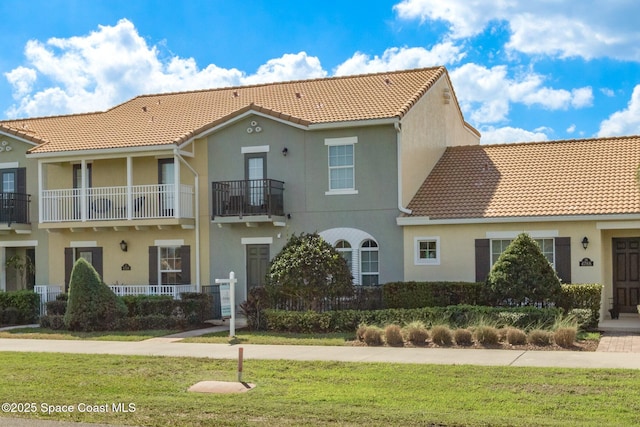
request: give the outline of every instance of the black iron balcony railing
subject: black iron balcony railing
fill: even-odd
[[[277,216],[284,216],[284,211],[283,200],[284,182],[270,179],[264,179],[260,180],[244,180],[232,181],[212,182],[212,196],[213,201],[212,218],[219,216],[254,216],[258,215]]]
[[[6,223],[10,227],[12,223],[29,224],[30,222],[29,208],[31,195],[20,193],[12,193],[0,192],[0,223]]]

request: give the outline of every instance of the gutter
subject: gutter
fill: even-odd
[[[399,211],[405,214],[410,215],[412,211],[402,206],[402,157],[401,159],[402,152],[401,129],[401,124],[399,120],[397,120],[393,123],[397,133],[397,155],[398,191],[398,207]]]
[[[199,203],[199,175],[195,169],[188,164],[180,154],[177,146],[174,150],[174,155],[194,174],[195,180],[194,178],[195,186],[194,184],[195,198],[195,232],[196,266],[196,291],[197,293],[201,292],[201,278],[200,249],[200,226]]]

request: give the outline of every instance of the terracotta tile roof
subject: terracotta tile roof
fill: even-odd
[[[640,164],[640,136],[496,145],[490,146],[469,146],[448,148],[416,194],[408,206],[414,217],[428,217],[432,219],[453,219],[617,214],[640,214],[640,185],[637,175]]]
[[[233,116],[252,109],[302,125],[401,117],[447,71],[444,67],[429,68],[353,76],[296,81],[208,90],[140,96],[104,112],[85,114],[3,121],[0,126],[28,136],[30,140],[45,143],[31,150],[36,153],[165,145],[184,142],[192,136],[216,125]]]

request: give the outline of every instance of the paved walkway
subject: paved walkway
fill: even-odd
[[[601,338],[596,352],[615,352],[636,353],[640,353],[640,335],[636,334],[605,332]]]

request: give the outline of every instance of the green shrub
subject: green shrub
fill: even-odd
[[[431,328],[430,335],[431,339],[436,345],[443,346],[450,346],[453,342],[453,334],[451,330],[448,326],[444,325],[437,325]]]
[[[557,306],[563,308],[567,314],[576,309],[588,309],[591,315],[588,322],[584,324],[583,328],[590,328],[597,327],[600,314],[601,300],[601,295],[603,286],[598,284],[564,284],[561,288],[561,292],[557,301]]]
[[[528,333],[527,339],[528,343],[539,346],[546,346],[551,344],[552,338],[552,333],[548,331],[540,329],[534,329]]]
[[[173,300],[173,309],[168,313],[170,314],[176,307],[180,307],[189,325],[199,325],[212,318],[213,316],[213,295],[209,294],[192,292],[185,292],[180,295],[181,300]]]
[[[67,301],[65,300],[53,300],[55,301],[50,301],[46,303],[46,311],[48,315],[62,315],[62,316],[66,313]]]
[[[467,304],[472,305],[483,304],[485,299],[482,293],[484,287],[482,283],[468,282],[420,282],[411,281],[407,282],[391,282],[383,285],[383,297],[384,305],[388,308],[401,308],[442,307],[461,304]]]
[[[368,326],[364,332],[363,337],[363,341],[369,346],[379,346],[383,344],[383,331],[380,327],[374,326]]]
[[[317,233],[307,234],[303,233],[298,236],[294,234],[272,261],[267,277],[268,284],[276,288],[284,295],[294,297],[303,303],[305,309],[319,311],[323,298],[350,297],[354,292],[351,273],[344,258],[334,247],[325,241]]]
[[[495,345],[499,343],[499,334],[498,330],[494,327],[488,326],[480,326],[474,329],[474,337],[477,342],[482,345]]]
[[[457,345],[462,346],[469,346],[473,344],[472,333],[468,329],[460,328],[461,329],[456,329],[453,334],[454,335],[454,339]]]
[[[401,329],[398,325],[392,324],[391,325],[387,325],[384,329],[385,342],[390,346],[398,347],[402,347],[404,345],[404,341]]]
[[[537,243],[527,233],[521,233],[511,243],[494,264],[487,278],[486,283],[493,300],[497,305],[508,306],[519,306],[530,302],[545,303],[556,301],[561,291],[560,281],[555,271],[540,249]]]
[[[258,287],[254,287],[250,289],[247,296],[247,300],[240,304],[240,309],[247,319],[247,325],[250,330],[259,330],[266,329],[266,320],[263,311],[271,306],[269,296],[265,287],[260,286]]]
[[[514,328],[508,328],[506,332],[506,340],[509,344],[514,345],[523,345],[527,343],[527,336],[525,332],[520,329]]]
[[[427,329],[424,323],[420,321],[413,321],[405,326],[405,332],[408,341],[417,346],[425,346],[426,342],[429,337]]]
[[[98,274],[93,267],[84,258],[79,258],[74,265],[71,275],[69,287],[69,296],[66,313],[64,318],[66,329],[77,331],[112,330],[116,328],[121,318],[125,317],[127,313],[127,308],[121,298],[117,297],[108,286],[102,283]]]
[[[4,311],[10,308],[9,313],[3,314],[6,320],[0,319],[0,322],[7,324],[25,324],[36,323],[39,313],[39,304],[40,300],[39,295],[32,291],[26,290],[20,290],[18,291],[0,292],[0,308]]]
[[[127,308],[128,312],[127,316],[131,317],[151,315],[160,315],[169,316],[175,307],[174,300],[171,296],[163,295],[131,295],[122,297],[122,299]]]
[[[553,338],[555,343],[560,346],[566,348],[573,346],[577,335],[577,328],[573,327],[563,327],[559,328],[553,332]]]
[[[40,327],[55,330],[60,330],[65,329],[64,319],[64,315],[54,314],[49,314],[41,317],[40,320]]]

